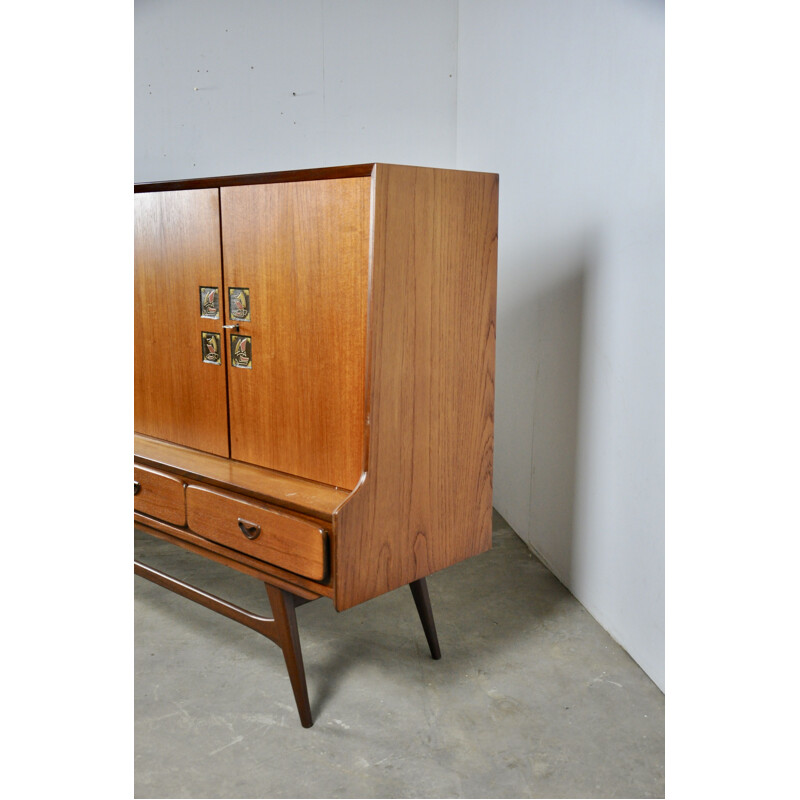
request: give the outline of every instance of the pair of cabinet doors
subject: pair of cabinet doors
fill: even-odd
[[[363,469],[370,206],[370,178],[364,177],[172,191],[147,191],[135,194],[135,430],[139,433],[211,453],[347,489],[355,488]]]

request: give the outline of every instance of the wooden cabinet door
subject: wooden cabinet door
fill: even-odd
[[[203,312],[213,317],[213,297],[206,299],[206,312],[201,307],[201,287],[216,289],[218,301],[222,292],[222,277],[219,220],[219,194],[217,189],[135,193],[135,426],[137,432],[222,456],[229,456],[224,341],[222,334],[222,302],[217,319],[202,317]]]
[[[230,336],[229,387],[231,457],[347,489],[355,487],[361,475],[364,461],[366,328],[369,252],[370,178],[347,178],[221,188],[221,208],[226,314],[229,324],[237,321],[231,311],[231,291],[241,330]],[[237,347],[241,355],[240,366],[234,366]]]

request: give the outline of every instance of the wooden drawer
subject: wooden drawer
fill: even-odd
[[[173,524],[183,526],[186,522],[184,485],[181,480],[165,473],[135,465],[134,470],[135,491],[134,502],[135,511],[154,517]]]
[[[304,519],[280,512],[254,500],[196,485],[190,485],[185,489],[188,527],[203,537],[310,579],[320,581],[325,578],[327,565],[327,533],[320,527]]]

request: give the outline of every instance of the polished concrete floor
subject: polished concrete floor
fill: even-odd
[[[297,615],[315,725],[308,730],[300,726],[280,649],[256,633],[142,579],[135,578],[135,797],[140,798],[639,798],[664,796],[664,695],[529,550],[499,515],[495,515],[493,550],[428,578],[443,658],[431,660],[410,592],[404,588],[338,615],[326,599],[299,607]],[[236,603],[268,616],[268,603],[262,583],[143,534],[136,533],[136,558]]]

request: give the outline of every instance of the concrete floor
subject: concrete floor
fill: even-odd
[[[664,696],[645,674],[533,555],[499,515],[495,515],[493,550],[428,578],[443,658],[431,660],[409,589],[401,589],[338,615],[326,599],[300,607],[297,612],[314,722],[312,729],[301,728],[280,650],[256,633],[142,579],[136,577],[135,794],[136,798],[503,798],[664,797]],[[267,595],[260,582],[137,532],[136,558],[252,610],[268,614]]]

